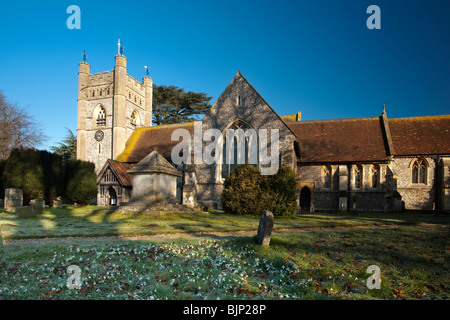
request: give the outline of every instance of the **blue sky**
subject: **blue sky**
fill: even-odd
[[[367,0],[263,1],[246,0],[236,1],[74,1],[10,1],[1,4],[2,17],[0,21],[0,88],[10,101],[26,108],[41,123],[50,139],[42,148],[48,148],[64,138],[66,127],[76,132],[77,90],[78,65],[85,49],[93,73],[113,69],[118,37],[125,46],[124,54],[128,60],[128,73],[140,81],[145,74],[144,65],[148,65],[155,84],[175,85],[190,90],[204,92],[213,97],[213,103],[239,70],[280,115],[302,112],[302,120],[379,116],[385,103],[388,117],[398,117],[449,114],[450,107],[450,0],[393,1]],[[381,30],[369,30],[366,26],[368,5],[378,5],[381,10]],[[66,11],[69,5],[78,5],[81,10],[81,30],[69,30],[65,24],[70,15]]]

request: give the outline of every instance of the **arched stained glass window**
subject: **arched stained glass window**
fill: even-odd
[[[380,170],[380,166],[376,164],[371,167],[371,187],[374,188],[378,188],[379,186]]]
[[[223,179],[230,174],[232,170],[236,168],[240,164],[249,163],[257,168],[258,164],[258,148],[257,150],[258,143],[256,134],[245,122],[238,120],[229,127],[224,133],[222,154],[221,175]],[[229,135],[227,131],[228,129],[234,130],[235,135]],[[239,136],[237,133],[240,128],[245,135]],[[227,140],[229,139],[234,139],[231,141]]]
[[[362,167],[360,165],[356,165],[354,169],[354,173],[355,179],[354,185],[356,189],[360,189],[362,184]]]
[[[324,182],[323,187],[328,189],[331,188],[331,182],[332,170],[331,166],[327,165],[323,167],[323,180]]]
[[[419,158],[413,162],[411,175],[412,177],[412,183],[415,184],[421,183],[422,184],[426,184],[427,174],[427,163],[425,159]]]

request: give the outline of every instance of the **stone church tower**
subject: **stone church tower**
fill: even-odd
[[[79,63],[77,136],[77,159],[95,163],[95,170],[97,174],[108,159],[114,159],[124,150],[127,139],[136,128],[143,127],[150,127],[152,123],[152,104],[153,82],[151,77],[144,77],[142,83],[127,74],[127,58],[119,53],[115,58],[114,70],[91,74],[90,65],[85,62]]]

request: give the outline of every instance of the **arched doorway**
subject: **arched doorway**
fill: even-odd
[[[311,190],[306,186],[302,188],[300,194],[300,204],[301,212],[310,212],[311,208]]]
[[[109,204],[110,206],[114,206],[117,205],[117,195],[115,189],[112,187],[111,186],[108,190],[109,196]]]

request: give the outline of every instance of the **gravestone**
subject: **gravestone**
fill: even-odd
[[[273,231],[274,216],[272,212],[267,210],[265,210],[261,215],[258,229],[257,234],[257,241],[259,245],[268,246],[269,246],[271,237],[272,229]]]
[[[36,216],[36,212],[32,209],[34,208],[30,206],[26,206],[21,208],[18,210],[18,217],[21,218],[35,217]]]
[[[63,202],[61,198],[62,197],[57,197],[56,199],[52,201],[52,207],[57,208],[62,208],[63,206]]]
[[[23,193],[21,189],[7,188],[9,189],[5,189],[5,196],[4,207],[5,211],[11,212],[15,212],[19,210],[23,205]]]
[[[45,206],[45,200],[39,199],[31,199],[29,205],[33,208],[34,212],[35,212],[40,214],[44,212]]]

